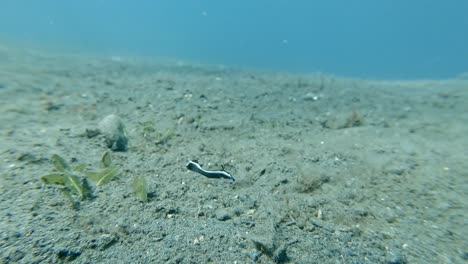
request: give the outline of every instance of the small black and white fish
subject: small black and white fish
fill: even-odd
[[[187,169],[191,171],[196,172],[206,177],[211,178],[222,178],[229,179],[235,182],[235,178],[229,173],[223,169],[224,170],[216,171],[211,171],[202,169],[200,165],[197,161],[189,161],[186,166]]]

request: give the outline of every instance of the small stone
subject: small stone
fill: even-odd
[[[174,262],[178,264],[178,263],[182,263],[184,261],[184,257],[182,255],[178,255],[174,260]]]
[[[225,221],[231,219],[231,216],[228,212],[225,211],[217,213],[216,217],[217,219],[217,220],[221,221]]]
[[[105,233],[98,236],[90,242],[89,247],[95,249],[102,251],[103,251],[115,244],[118,240],[118,239],[117,235],[113,234],[107,234]]]
[[[261,255],[261,253],[257,251],[252,253],[251,252],[250,258],[253,262],[257,262],[259,259]]]
[[[317,101],[320,97],[317,95],[313,93],[310,93],[310,92],[306,94],[302,97],[304,99],[302,100],[311,101]]]
[[[81,255],[81,251],[80,250],[66,249],[61,249],[56,253],[56,257],[61,261],[65,261],[67,262],[75,260],[75,259]]]
[[[283,263],[287,262],[288,258],[287,254],[286,249],[285,247],[280,247],[275,253],[273,258],[274,258],[275,263]]]
[[[384,209],[383,214],[384,219],[389,223],[394,223],[398,220],[398,216],[396,212],[390,208],[388,207]]]
[[[403,264],[407,263],[406,259],[400,255],[399,254],[395,254],[391,252],[388,252],[386,256],[386,263],[391,264]]]
[[[124,125],[121,120],[117,115],[112,114],[107,116],[100,122],[98,126],[100,131],[104,136],[107,147],[108,147],[115,151],[127,151],[128,139],[126,134]]]

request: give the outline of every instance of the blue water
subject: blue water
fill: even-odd
[[[2,0],[0,10],[0,40],[22,44],[60,49],[120,55],[124,54],[165,57],[210,64],[218,64],[294,72],[307,72],[318,71],[346,76],[380,78],[450,78],[468,70],[468,0],[326,0],[322,1],[304,0],[141,0],[137,1],[109,0],[86,0],[74,1],[52,0],[33,1],[19,0]]]

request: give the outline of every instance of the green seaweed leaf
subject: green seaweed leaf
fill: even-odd
[[[51,158],[52,165],[60,172],[65,172],[70,171],[70,168],[66,161],[63,158],[56,154],[53,154]]]
[[[133,192],[136,196],[136,197],[140,199],[140,201],[145,202],[147,201],[147,183],[144,177],[140,176],[137,176],[133,178],[132,186],[133,190]]]
[[[80,165],[76,165],[73,169],[74,171],[79,172],[83,172],[86,168],[86,164],[78,164]]]
[[[118,174],[119,170],[117,167],[107,167],[109,168],[105,168],[98,172],[90,172],[86,173],[87,177],[92,181],[98,186],[100,186],[109,182],[113,179],[114,176]]]
[[[78,177],[74,175],[69,174],[65,174],[65,184],[68,189],[72,192],[77,194],[82,197],[84,196],[84,194],[83,187]]]
[[[110,152],[108,151],[106,151],[103,155],[101,159],[101,168],[106,168],[110,167],[111,163],[111,159]]]
[[[45,184],[58,185],[65,185],[65,174],[63,173],[50,173],[52,174],[48,174],[41,177],[41,181],[45,183]]]

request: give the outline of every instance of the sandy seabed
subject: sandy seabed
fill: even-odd
[[[468,261],[468,79],[462,77],[450,80],[388,81],[345,78],[322,74],[302,75],[152,61],[138,58],[62,55],[0,46],[0,263],[46,263],[57,262],[92,263],[460,263]],[[103,135],[96,130],[100,121],[111,113],[119,116],[125,126],[128,150],[111,152],[113,162],[120,172],[113,180],[100,186],[90,184],[91,194],[82,199],[73,194],[80,206],[74,208],[62,191],[63,187],[42,183],[41,176],[52,173],[51,156],[58,153],[71,166],[86,164],[85,171],[75,175],[81,180],[86,181],[86,171],[98,167],[102,155],[108,149]],[[206,178],[185,168],[187,161],[196,159],[207,169],[224,169],[235,175],[236,181]],[[148,202],[142,202],[132,193],[132,181],[138,175],[147,180]]]

